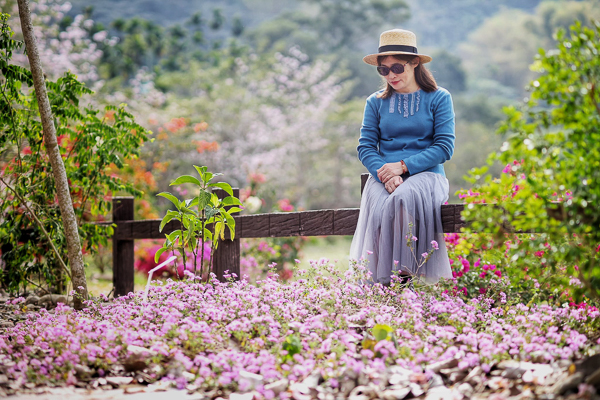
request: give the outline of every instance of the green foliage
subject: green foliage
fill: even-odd
[[[128,78],[132,77],[142,67],[158,71],[177,71],[186,70],[190,60],[217,62],[220,56],[221,40],[215,38],[209,39],[205,32],[206,24],[198,12],[182,23],[166,28],[155,22],[138,17],[134,17],[128,20],[120,18],[111,23],[114,32],[119,40],[112,44],[101,43],[100,47],[103,53],[100,69],[105,78],[123,77]],[[220,10],[214,9],[212,19],[208,24],[212,31],[220,31],[225,21],[225,17]],[[233,28],[236,37],[243,33],[243,26],[237,18]],[[232,41],[230,48],[240,51]]]
[[[467,41],[460,45],[459,49],[465,61],[465,66],[471,74],[471,78],[479,80],[483,79],[498,82],[521,93],[523,88],[536,75],[529,68],[539,47],[547,48],[553,45],[553,33],[560,28],[565,28],[578,19],[584,26],[591,18],[600,19],[600,9],[596,1],[570,2],[550,2],[546,1],[539,4],[532,13],[516,9],[505,9],[490,16],[476,29],[471,32]],[[497,38],[502,38],[500,45]]]
[[[231,214],[243,210],[237,206],[243,205],[239,199],[233,195],[233,191],[230,185],[224,182],[210,182],[215,178],[223,174],[207,172],[207,166],[194,166],[201,179],[188,175],[181,176],[172,181],[170,185],[191,184],[198,192],[193,198],[181,201],[175,196],[167,192],[162,192],[157,195],[167,199],[175,206],[176,210],[169,210],[163,218],[159,228],[161,232],[166,224],[172,221],[178,221],[180,228],[168,234],[162,248],[155,253],[155,263],[164,252],[177,250],[182,256],[184,266],[186,262],[186,250],[190,251],[193,256],[194,273],[202,272],[204,253],[204,244],[207,240],[212,242],[212,255],[217,247],[220,239],[225,240],[225,229],[228,228],[232,240],[235,236],[235,221]],[[212,187],[224,190],[229,196],[219,199],[217,195],[209,191]],[[200,251],[200,269],[197,264],[197,255]]]
[[[474,170],[470,176],[481,196],[467,198],[469,203],[482,202],[497,204],[493,207],[479,207],[469,204],[463,215],[472,222],[470,231],[485,231],[493,234],[496,245],[504,243],[504,249],[511,252],[511,261],[516,264],[528,259],[535,253],[541,254],[540,264],[549,266],[556,272],[553,278],[555,283],[571,288],[575,298],[580,299],[584,296],[600,298],[600,259],[598,250],[600,242],[600,215],[597,211],[597,204],[600,197],[600,149],[597,144],[600,140],[600,96],[598,92],[600,80],[600,24],[596,21],[593,28],[584,27],[579,21],[571,27],[569,36],[562,30],[557,33],[557,50],[541,51],[532,68],[542,75],[530,85],[530,99],[520,107],[505,108],[507,119],[498,131],[513,134],[490,160],[498,160],[507,166],[501,178],[493,179],[485,173],[487,169]],[[538,234],[518,237],[506,246],[506,233],[511,231],[534,232]],[[540,275],[540,265],[529,268],[529,275]],[[581,285],[568,280],[571,275],[581,281]]]
[[[300,354],[302,351],[302,343],[300,339],[297,335],[289,335],[285,340],[282,345],[282,349],[288,353],[283,356],[283,362],[292,361],[295,354]]]
[[[19,196],[3,185],[0,188],[0,244],[2,248],[2,260],[5,265],[2,275],[2,285],[13,292],[33,280],[55,284],[57,289],[63,289],[55,255],[42,231],[19,198],[25,199],[29,207],[37,216],[66,260],[66,246],[51,167],[43,143],[43,133],[30,71],[11,62],[12,52],[22,47],[22,43],[14,40],[12,31],[6,23],[8,16],[2,13],[0,40],[0,146],[0,163],[1,177]],[[112,227],[84,223],[110,212],[111,203],[107,200],[111,193],[123,192],[139,195],[138,191],[111,174],[109,168],[118,170],[124,167],[127,159],[137,156],[141,145],[150,132],[134,122],[132,115],[125,111],[123,106],[108,106],[102,111],[79,106],[79,98],[93,93],[69,72],[54,82],[46,82],[59,142],[71,190],[71,194],[80,229],[80,235],[87,251],[94,252],[112,233]]]

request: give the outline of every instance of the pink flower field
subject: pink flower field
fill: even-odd
[[[341,273],[323,261],[301,273],[301,279],[284,283],[270,277],[253,285],[243,280],[239,281],[202,283],[189,275],[185,281],[154,282],[145,305],[142,291],[111,301],[100,298],[89,302],[87,308],[80,312],[62,304],[53,310],[27,314],[27,319],[0,335],[0,366],[14,386],[57,385],[74,385],[112,376],[142,376],[145,384],[155,383],[227,397],[233,393],[252,393],[250,398],[299,398],[308,379],[317,376],[313,386],[333,396],[345,396],[358,385],[346,385],[347,381],[379,383],[385,371],[403,371],[411,385],[424,385],[438,375],[441,365],[451,366],[464,376],[477,369],[485,375],[507,359],[543,364],[567,364],[595,353],[599,347],[591,339],[599,314],[597,310],[539,305],[508,304],[504,298],[496,300],[482,297],[467,301],[427,288],[417,288],[417,293],[393,286],[363,285],[352,271]],[[17,313],[26,311],[23,298],[11,301]]]

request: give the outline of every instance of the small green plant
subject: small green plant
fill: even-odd
[[[165,251],[177,251],[181,254],[184,267],[186,264],[186,248],[192,253],[194,274],[198,274],[197,255],[200,250],[200,270],[201,274],[204,261],[204,242],[211,241],[211,255],[217,249],[219,239],[225,240],[225,228],[229,229],[231,239],[235,238],[235,221],[231,214],[240,210],[241,201],[233,195],[233,191],[230,185],[224,182],[210,182],[216,177],[223,174],[208,172],[206,166],[194,166],[201,179],[188,175],[180,176],[170,183],[170,186],[186,184],[191,184],[197,187],[197,195],[193,198],[181,201],[170,192],[163,192],[156,195],[166,198],[175,205],[176,210],[169,210],[164,217],[160,225],[161,233],[167,223],[174,220],[180,222],[180,228],[166,235],[166,239],[162,247],[155,253],[155,263]],[[212,188],[220,188],[230,195],[220,200],[216,194],[208,190]],[[211,257],[210,273],[212,269],[212,261],[215,257]]]
[[[302,343],[300,339],[297,335],[291,335],[286,337],[284,342],[282,346],[283,350],[287,351],[287,353],[283,358],[283,362],[292,361],[295,354],[299,354],[303,351]]]

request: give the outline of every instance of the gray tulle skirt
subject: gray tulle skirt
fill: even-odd
[[[448,198],[449,187],[448,180],[440,174],[429,172],[423,172],[410,177],[390,195],[383,185],[370,176],[364,188],[361,202],[359,219],[350,250],[350,260],[365,261],[374,281],[385,284],[390,282],[393,271],[397,271],[402,274],[411,274],[424,283],[433,284],[441,278],[451,278],[452,276],[444,239],[441,217],[441,206]],[[437,242],[438,250],[433,249],[437,245],[431,241]],[[423,253],[428,253],[429,257],[423,257]],[[412,243],[410,248],[406,243]]]

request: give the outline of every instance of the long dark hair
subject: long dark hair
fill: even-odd
[[[431,73],[420,61],[414,70],[415,80],[419,87],[426,92],[434,92],[438,87],[435,79]],[[410,62],[413,66],[419,57],[398,54],[390,56],[400,61]],[[390,97],[395,91],[389,83],[384,82],[384,91],[376,97],[386,99]],[[387,55],[383,55],[377,57],[378,65],[387,57]]]

